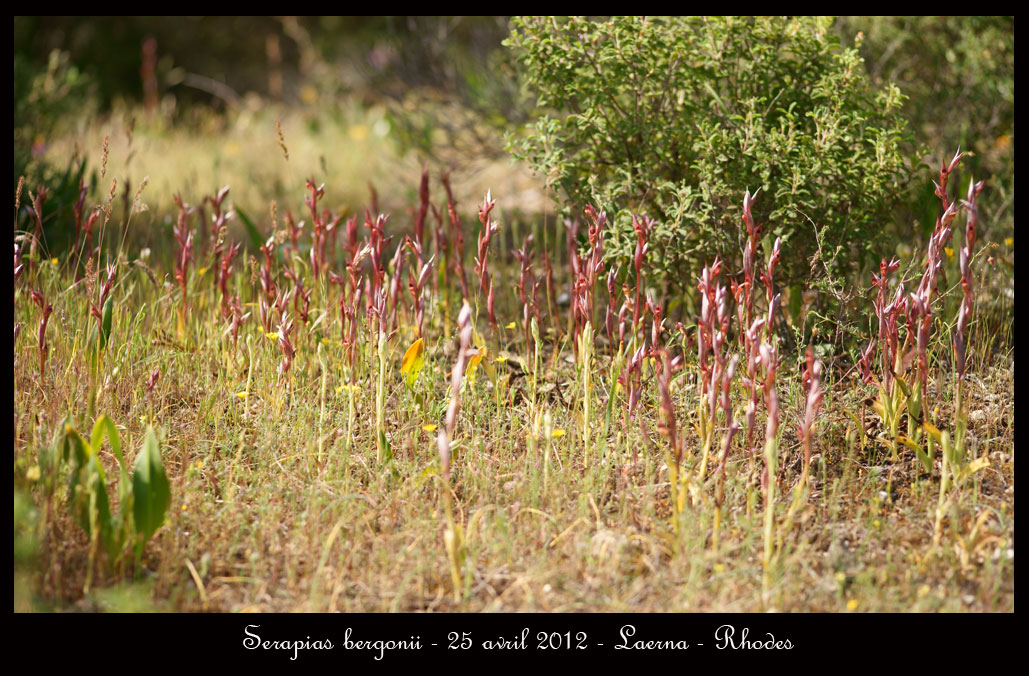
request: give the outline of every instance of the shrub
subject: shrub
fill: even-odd
[[[968,152],[962,162],[964,177],[957,181],[963,186],[970,176],[990,176],[991,188],[982,195],[983,236],[999,240],[1013,234],[1014,156],[1014,18],[1010,16],[842,16],[834,28],[844,41],[853,40],[864,58],[872,83],[891,81],[900,86],[907,97],[903,112],[920,144],[924,144],[931,153],[930,171],[934,171],[941,160],[949,160],[956,146]],[[918,191],[923,198],[917,204],[919,211],[911,217],[923,225],[923,238],[929,237],[939,203],[930,191]]]
[[[654,274],[684,292],[692,286],[703,261],[718,254],[737,262],[743,243],[739,194],[760,189],[754,216],[767,225],[765,246],[782,237],[786,283],[807,275],[820,242],[847,255],[834,256],[837,266],[858,263],[874,250],[894,205],[903,195],[911,167],[900,150],[909,133],[899,111],[904,97],[894,85],[872,89],[856,49],[842,48],[827,18],[756,18],[618,17],[603,21],[531,17],[514,19],[512,33],[505,43],[519,64],[524,87],[536,95],[541,114],[522,136],[508,136],[509,150],[546,176],[569,215],[593,203],[615,215],[608,256],[628,261],[635,245],[630,212],[644,212],[658,220],[653,240]]]

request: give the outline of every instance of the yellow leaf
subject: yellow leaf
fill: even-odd
[[[419,338],[410,346],[403,357],[401,369],[401,374],[407,376],[407,383],[410,388],[414,383],[424,364],[424,346],[423,339]]]
[[[988,459],[985,455],[974,460],[964,469],[964,473],[966,476],[970,476],[990,465]]]
[[[477,367],[489,350],[485,347],[481,347],[475,355],[471,356],[467,369],[467,377],[472,378]]]

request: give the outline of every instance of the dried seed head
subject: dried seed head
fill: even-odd
[[[288,161],[289,157],[288,150],[285,143],[280,121],[281,120],[276,120],[276,129],[278,140],[279,145],[283,152],[284,158]]]
[[[105,178],[106,174],[107,163],[109,154],[109,136],[105,135],[103,140],[102,153],[101,180]]]
[[[16,215],[20,207],[20,197],[24,187],[25,177],[20,175],[16,190],[16,206],[15,210]]]

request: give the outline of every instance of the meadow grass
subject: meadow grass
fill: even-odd
[[[480,202],[413,191],[429,233],[404,216],[335,210],[334,186],[309,183],[307,222],[292,241],[282,213],[257,218],[265,255],[251,246],[230,265],[235,226],[199,235],[197,206],[217,220],[225,194],[186,193],[174,237],[151,233],[149,256],[127,244],[119,223],[99,227],[97,246],[83,255],[31,256],[20,238],[14,288],[14,445],[16,610],[47,609],[221,611],[1013,611],[1013,333],[985,320],[963,325],[968,367],[955,379],[950,346],[962,273],[1003,276],[989,249],[968,250],[960,265],[935,252],[953,284],[925,297],[934,310],[924,363],[907,372],[897,346],[916,349],[900,314],[873,340],[885,345],[880,370],[871,344],[862,369],[840,357],[825,365],[782,348],[773,261],[750,260],[768,291],[759,293],[754,272],[704,270],[702,315],[670,327],[646,285],[647,219],[635,220],[640,243],[632,264],[604,269],[600,232],[605,216],[591,208],[587,255],[538,224],[515,256],[516,233],[490,241],[500,191],[482,200],[475,280],[463,299],[460,282],[474,261],[461,258],[462,204]],[[150,425],[157,430],[172,497],[163,523],[136,559],[98,549],[68,507],[60,468],[40,462],[67,417],[72,428],[88,430],[102,413],[115,422],[130,464]],[[932,454],[934,430],[961,437],[961,456],[936,451],[927,469],[918,454]],[[117,461],[108,442],[98,453],[117,509]],[[986,302],[979,282],[979,316],[1013,311],[1013,298]],[[916,408],[905,393],[916,372],[926,374]],[[144,228],[150,215],[135,206],[122,228]],[[283,134],[292,163],[300,152],[287,124]],[[153,177],[138,203],[168,187]],[[197,184],[216,185],[215,166]],[[876,306],[886,327],[892,309]],[[625,285],[604,281],[612,270]],[[557,297],[568,287],[570,309]]]

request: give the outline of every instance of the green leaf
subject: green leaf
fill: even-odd
[[[863,430],[862,422],[858,419],[857,415],[848,409],[844,408],[844,412],[852,419],[859,430]]]
[[[111,517],[104,470],[97,456],[96,447],[89,443],[69,424],[65,424],[63,445],[65,456],[72,455],[73,470],[69,477],[69,489],[73,513],[77,516],[80,526],[92,539],[94,522],[99,528],[101,536],[108,551],[113,553],[113,543],[111,524]],[[102,432],[98,435],[102,440]]]
[[[79,513],[81,526],[91,539],[94,535],[92,528],[94,519],[100,530],[99,534],[109,554],[114,554],[114,540],[112,534],[111,516],[106,484],[106,480],[103,469],[96,454],[92,453],[87,461],[83,472],[79,495],[80,507]]]
[[[133,479],[133,510],[137,532],[143,536],[141,547],[163,523],[165,513],[170,501],[170,487],[162,462],[158,440],[152,427],[148,427],[143,445],[135,460]]]
[[[924,449],[917,443],[911,439],[903,435],[898,435],[897,440],[898,441],[914,451],[919,459],[921,461],[927,472],[931,472],[932,468],[931,460]]]
[[[894,379],[899,386],[906,398],[911,396],[911,392],[903,378],[898,376]]]
[[[120,466],[125,470],[125,463],[122,451],[122,446],[119,433],[113,421],[105,414],[99,417],[96,421],[91,436],[91,446],[96,452],[100,449],[102,444],[104,435],[110,440],[112,451],[118,461]]]
[[[89,456],[92,455],[92,450],[78,432],[67,423],[65,429],[63,455],[64,460],[71,462],[75,471],[76,472],[84,466]]]
[[[120,537],[125,515],[132,509],[131,484],[128,473],[128,469],[124,457],[120,435],[112,419],[105,414],[100,416],[95,423],[91,436],[91,446],[97,453],[102,445],[105,433],[110,442],[112,451],[119,463],[119,481],[118,490],[120,502],[120,515],[113,524],[114,529]]]
[[[234,210],[242,222],[252,243],[255,250],[260,250],[260,248],[264,242],[257,228],[252,221],[238,206],[234,206]]]
[[[101,329],[99,350],[103,352],[108,342],[111,332],[112,326],[113,304],[113,295],[106,300],[102,312]]]
[[[795,284],[789,287],[789,306],[788,310],[790,315],[790,320],[796,325],[800,325],[801,321],[802,301],[802,289],[799,284]]]
[[[393,455],[392,448],[383,430],[379,430],[378,435],[379,435],[379,439],[383,449],[383,463],[386,464],[392,461]]]

